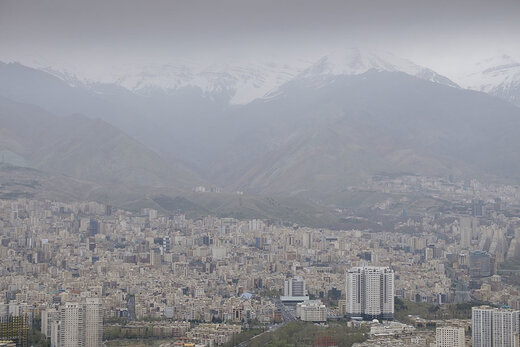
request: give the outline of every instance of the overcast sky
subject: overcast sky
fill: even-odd
[[[45,64],[53,66],[76,66],[78,74],[112,65],[127,66],[168,63],[196,59],[207,63],[240,60],[271,59],[290,63],[296,59],[313,59],[335,49],[357,46],[386,50],[448,75],[465,66],[464,62],[501,54],[509,54],[520,60],[520,1],[488,0],[454,0],[374,1],[368,0],[350,1],[316,0],[208,1],[94,0],[32,1],[18,0],[8,1],[0,0],[0,60]]]

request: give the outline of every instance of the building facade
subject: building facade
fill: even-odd
[[[443,326],[445,327],[440,327],[436,328],[436,347],[465,347],[465,336],[464,327],[447,326]]]
[[[503,308],[500,309],[487,306],[472,307],[472,338],[474,347],[518,347],[518,341],[520,314],[520,310],[515,310]]]
[[[100,298],[87,298],[85,302],[81,303],[66,303],[59,308],[59,320],[53,322],[54,327],[51,327],[51,345],[59,347],[98,347],[102,346],[103,323],[103,317],[102,302]],[[53,341],[52,336],[57,335],[57,342]],[[52,330],[56,331],[53,334]]]
[[[322,322],[327,322],[327,309],[325,305],[319,300],[310,300],[302,303],[298,303],[296,307],[296,316],[300,318],[302,321],[317,322],[315,323]]]
[[[58,342],[57,346],[62,347],[83,347],[85,339],[84,318],[84,307],[79,303],[66,303],[60,307],[60,318],[59,325]]]
[[[103,327],[103,315],[102,302],[101,298],[87,298],[84,305],[85,313],[85,347],[98,347],[102,345]]]
[[[394,284],[394,271],[387,267],[356,267],[349,270],[346,275],[346,315],[351,318],[376,319],[393,319],[394,311],[394,297],[395,293]]]
[[[286,279],[284,283],[284,295],[280,297],[282,302],[291,302],[295,303],[304,301],[309,300],[309,296],[307,295],[307,291],[305,281],[302,277],[297,276],[290,278]]]
[[[488,277],[494,274],[493,267],[494,263],[492,258],[487,252],[479,250],[475,250],[470,252],[469,258],[470,276],[473,277]]]

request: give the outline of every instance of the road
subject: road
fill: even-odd
[[[280,309],[282,315],[283,323],[285,324],[296,320],[295,314],[294,310],[291,309],[287,307],[278,299],[273,299],[273,301],[277,309]]]
[[[278,329],[288,323],[297,320],[294,310],[287,307],[278,299],[272,299],[272,302],[275,304],[276,308],[280,310],[282,315],[283,323],[270,326],[270,328],[262,333],[255,336],[250,339],[239,344],[236,346],[243,347],[247,347],[250,342],[254,339],[264,334],[276,331]]]

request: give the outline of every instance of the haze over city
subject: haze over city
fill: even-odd
[[[87,3],[62,1],[53,1],[35,4],[29,1],[6,2],[2,4],[0,41],[3,47],[0,58],[4,61],[13,61],[67,70],[81,77],[100,78],[116,66],[128,69],[156,64],[174,64],[194,61],[207,64],[272,60],[289,64],[299,60],[317,59],[335,50],[353,47],[376,48],[411,60],[456,80],[458,70],[466,69],[468,59],[473,63],[505,54],[518,59],[520,52],[517,43],[519,5],[517,1],[464,1],[450,2],[398,1],[328,1],[324,4],[308,1],[222,1],[218,2],[190,1],[156,1],[149,3],[138,1],[95,1]]]
[[[520,342],[520,63],[520,1],[412,1],[408,0],[326,1],[295,0],[279,1],[24,1],[0,1],[0,346],[351,346],[518,346]]]

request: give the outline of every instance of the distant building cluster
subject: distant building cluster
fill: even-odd
[[[520,190],[512,186],[483,185],[475,181],[459,182],[432,178],[403,176],[373,179],[368,186],[391,197],[358,214],[345,208],[336,209],[352,227],[343,230],[310,228],[266,219],[243,220],[210,216],[191,219],[182,214],[147,208],[132,212],[93,202],[62,202],[27,199],[0,200],[0,343],[27,346],[34,330],[39,330],[52,346],[101,346],[104,340],[120,338],[169,338],[178,345],[211,346],[231,342],[236,334],[255,326],[267,327],[299,320],[322,324],[338,319],[353,327],[367,326],[371,332],[365,346],[401,345],[474,346],[518,346],[520,298],[518,289],[510,280],[515,274],[513,265],[520,257]],[[472,319],[426,321],[420,317],[408,317],[407,323],[397,321],[397,309],[408,303],[428,304],[441,310],[444,305],[473,304]],[[418,191],[444,202],[440,208],[429,207],[420,214],[402,206]],[[489,303],[489,307],[479,307],[474,301]],[[422,329],[428,324],[436,329]]]

